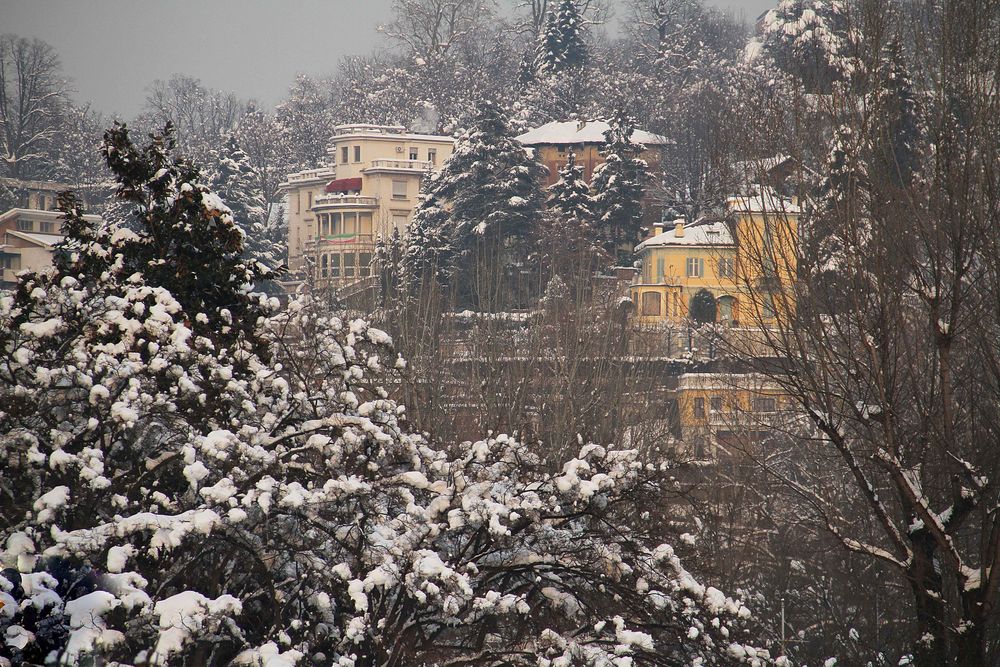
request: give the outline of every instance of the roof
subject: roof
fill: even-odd
[[[738,196],[727,198],[727,205],[730,210],[739,213],[797,214],[801,213],[801,209],[795,200],[780,196],[772,188],[765,188],[759,193],[748,196]]]
[[[1,214],[0,215],[0,225],[12,219],[27,218],[34,220],[55,221],[61,221],[65,215],[61,211],[55,210],[30,209],[26,208],[13,208]],[[97,222],[101,221],[100,216],[89,214],[84,214],[82,219],[92,222]]]
[[[636,246],[636,252],[646,248],[659,247],[682,246],[731,246],[735,244],[729,227],[725,222],[717,221],[712,221],[683,226],[683,236],[677,236],[677,225],[662,233],[647,239]]]
[[[6,235],[21,238],[30,242],[47,247],[51,247],[59,243],[64,241],[66,237],[60,234],[54,234],[27,232],[8,230]]]
[[[610,125],[603,121],[573,121],[554,121],[536,128],[516,137],[519,142],[526,146],[551,145],[597,144],[605,144],[604,133],[610,129]],[[631,138],[633,142],[649,145],[668,145],[673,142],[661,136],[638,129],[633,132]]]

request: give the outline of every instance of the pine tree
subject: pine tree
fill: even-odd
[[[559,171],[560,179],[549,188],[546,222],[546,242],[543,249],[543,263],[549,265],[551,273],[563,272],[569,275],[589,275],[593,262],[603,254],[596,236],[594,208],[595,204],[588,185],[584,179],[584,169],[576,163],[576,154],[570,151],[566,165]]]
[[[585,39],[583,19],[576,0],[559,0],[558,6],[547,15],[545,30],[542,34],[536,49],[535,68],[540,76],[555,74],[567,69],[585,66],[589,57]]]
[[[544,170],[513,137],[508,121],[497,105],[488,102],[480,105],[472,126],[459,141],[453,154],[443,167],[425,186],[424,198],[415,215],[411,228],[407,259],[409,275],[424,276],[433,267],[445,281],[450,280],[465,290],[469,288],[473,274],[484,263],[499,276],[522,264],[529,253],[543,206],[544,196],[540,186]]]
[[[648,180],[648,171],[646,163],[640,156],[644,149],[644,145],[632,143],[631,137],[635,129],[635,120],[623,110],[619,110],[611,121],[609,129],[605,134],[605,146],[602,152],[605,162],[595,170],[592,185],[598,232],[606,252],[622,261],[631,256],[634,246],[640,239],[645,187]]]
[[[807,92],[828,93],[834,82],[846,79],[856,69],[849,32],[846,8],[840,0],[782,0],[775,9],[769,10],[762,21],[763,49],[775,66],[800,80]]]
[[[237,225],[244,234],[244,258],[273,271],[281,265],[284,252],[268,236],[266,226],[267,205],[259,189],[259,180],[247,154],[242,150],[235,136],[230,136],[219,151],[215,153],[215,168],[209,179],[210,186],[229,208]]]

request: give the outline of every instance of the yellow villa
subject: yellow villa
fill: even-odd
[[[332,161],[330,166],[290,174],[281,186],[288,199],[288,267],[294,273],[303,275],[311,270],[313,279],[320,284],[343,286],[371,276],[371,261],[377,235],[406,230],[417,204],[421,179],[438,169],[452,154],[455,142],[451,137],[408,133],[402,126],[345,125],[337,127],[328,152]]]
[[[700,292],[708,292],[715,305],[716,321],[731,325],[767,325],[774,322],[776,315],[794,310],[799,208],[793,200],[783,199],[769,190],[760,195],[733,197],[727,201],[728,215],[722,220],[702,220],[689,225],[678,219],[667,231],[660,225],[655,226],[653,235],[635,247],[642,267],[631,287],[638,324],[651,325],[683,322],[691,316],[691,300]]]

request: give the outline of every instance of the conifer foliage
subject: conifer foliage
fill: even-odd
[[[560,73],[569,68],[583,67],[587,63],[588,53],[585,37],[583,18],[576,0],[559,0],[558,4],[547,16],[545,29],[541,36],[536,50],[535,69],[539,76],[543,76]]]
[[[422,202],[414,215],[406,261],[409,274],[422,277],[432,270],[445,282],[464,283],[483,261],[502,272],[522,262],[530,249],[544,202],[541,186],[543,167],[525,152],[524,148],[514,138],[508,120],[497,105],[487,102],[480,105],[471,127],[459,140],[453,154],[440,171],[425,184]]]
[[[259,180],[247,154],[242,150],[235,136],[230,136],[214,157],[214,169],[209,179],[211,188],[231,210],[234,221],[244,234],[244,258],[262,267],[273,270],[281,265],[281,249],[269,238],[266,227],[267,204],[258,186]]]
[[[645,146],[633,143],[631,138],[636,126],[635,120],[624,110],[619,110],[609,124],[609,129],[605,134],[605,146],[602,152],[605,162],[595,170],[592,185],[598,232],[608,253],[622,261],[631,256],[633,248],[640,238],[642,218],[642,203],[648,178],[648,166],[640,156]]]

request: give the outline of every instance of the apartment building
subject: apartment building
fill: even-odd
[[[329,148],[330,166],[290,174],[281,187],[288,199],[288,263],[290,271],[303,278],[310,276],[321,285],[343,286],[371,276],[371,262],[377,236],[406,229],[419,202],[421,180],[438,169],[453,153],[454,141],[451,137],[410,133],[402,126],[344,125],[336,128]]]

